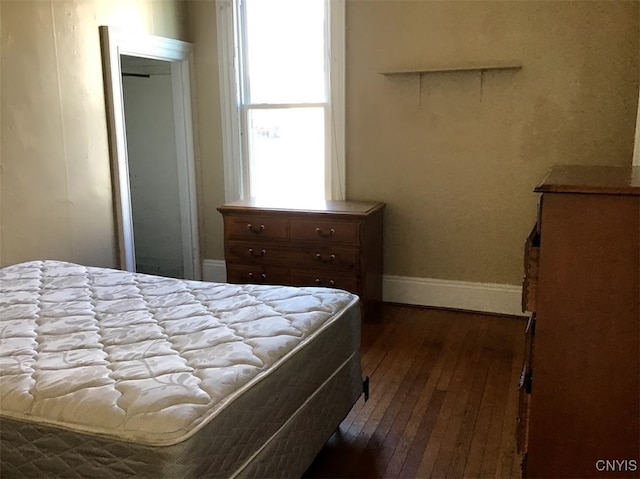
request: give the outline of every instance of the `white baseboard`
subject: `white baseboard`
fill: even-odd
[[[513,285],[468,282],[385,275],[383,279],[383,301],[397,303],[448,308],[510,315],[523,316],[521,309],[521,288]]]
[[[383,275],[383,301],[395,303],[446,308],[520,316],[524,316],[521,310],[521,290],[520,286],[488,283],[479,283],[387,275]],[[205,259],[203,263],[203,281],[226,282],[226,268],[225,261]]]

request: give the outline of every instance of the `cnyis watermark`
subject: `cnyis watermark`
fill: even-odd
[[[595,462],[595,467],[597,471],[602,472],[634,472],[638,471],[638,461],[635,459],[624,459],[620,460],[616,459],[610,460],[606,460],[600,459]]]

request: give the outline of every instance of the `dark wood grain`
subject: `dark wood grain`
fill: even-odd
[[[338,478],[493,477],[514,478],[520,475],[520,458],[515,451],[515,418],[517,414],[518,380],[523,359],[525,323],[524,319],[385,304],[377,322],[363,322],[362,356],[363,374],[371,377],[371,398],[366,402],[361,398],[333,436],[328,441],[304,476],[308,478]]]

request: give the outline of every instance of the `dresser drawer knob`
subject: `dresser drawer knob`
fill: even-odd
[[[316,230],[317,234],[321,237],[324,238],[328,238],[332,236],[335,232],[335,229],[331,228],[328,233],[321,230],[321,228],[317,227]]]
[[[265,228],[264,224],[259,225],[259,227],[255,227],[250,223],[248,224],[247,225],[247,229],[252,232],[252,233],[257,234],[261,233]]]
[[[248,275],[249,280],[253,280],[252,281],[256,279],[256,277],[253,272],[249,272]],[[265,281],[267,276],[266,275],[265,273],[261,273],[259,277],[259,281]]]
[[[248,250],[248,254],[253,257],[261,257],[265,256],[266,252],[266,249],[261,249],[260,252],[256,253],[253,249],[254,248],[249,248]]]
[[[315,284],[319,286],[320,286],[324,283],[323,282],[320,278],[316,278],[315,280]],[[335,281],[332,279],[331,278],[328,282],[329,286],[333,286],[335,285]]]
[[[323,258],[321,254],[320,253],[316,253],[315,258],[318,261],[325,263],[330,263],[334,261],[336,259],[336,255],[334,254],[330,254],[328,258]]]

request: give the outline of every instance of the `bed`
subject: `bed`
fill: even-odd
[[[191,478],[218,477],[300,477],[363,391],[359,357],[360,317],[358,297],[341,290],[195,282],[85,266],[57,261],[36,261],[0,268],[0,477],[118,477]]]

